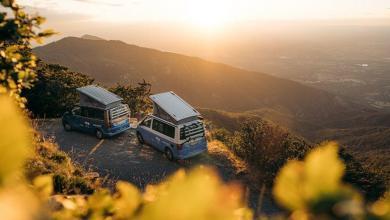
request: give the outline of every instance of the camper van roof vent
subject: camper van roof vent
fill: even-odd
[[[166,92],[153,95],[150,96],[151,100],[168,114],[176,121],[180,121],[184,119],[192,117],[196,117],[200,115],[200,113],[196,110],[189,104],[173,92],[172,91],[170,92]]]

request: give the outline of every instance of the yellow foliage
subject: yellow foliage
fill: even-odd
[[[44,175],[36,177],[33,181],[33,184],[35,188],[35,189],[39,194],[41,199],[47,200],[49,197],[53,192],[53,184],[52,175]]]
[[[236,185],[226,185],[221,182],[216,173],[212,170],[207,168],[201,167],[192,171],[187,175],[182,169],[173,175],[169,180],[156,186],[151,186],[147,187],[144,197],[146,201],[139,219],[166,219],[177,220],[184,219],[188,220],[192,219],[196,220],[201,219],[225,220],[234,219],[251,219],[251,212],[245,206],[242,200],[242,193],[240,187]]]
[[[0,150],[0,219],[27,220],[32,218],[36,213],[38,206],[37,200],[34,193],[29,188],[25,186],[21,173],[25,159],[28,155],[32,141],[30,131],[24,118],[23,115],[10,97],[4,95],[0,95]]]
[[[305,159],[303,162],[295,161],[288,162],[281,170],[275,181],[274,192],[274,196],[279,203],[293,212],[291,218],[296,219],[303,219],[308,218],[308,214],[323,215],[336,217],[355,216],[361,216],[363,211],[361,199],[358,193],[354,191],[351,187],[342,184],[342,178],[345,168],[343,163],[338,157],[338,148],[336,143],[330,142],[313,150]]]
[[[32,138],[30,130],[24,117],[22,113],[18,107],[14,104],[13,100],[5,95],[0,95],[0,126],[1,124],[0,133],[0,185],[6,184],[8,180],[12,179],[11,176],[15,177],[20,172],[24,162],[29,153],[31,149]]]
[[[21,184],[17,184],[12,187],[3,188],[2,190],[0,187],[0,219],[9,220],[29,220],[36,219],[33,217],[39,217],[38,209],[39,207],[39,203],[35,195],[30,189],[25,186]]]
[[[139,206],[141,202],[141,194],[137,188],[133,185],[127,182],[119,181],[116,186],[117,192],[114,196],[115,200],[114,201],[116,216],[117,219],[128,219],[133,216],[136,210]]]

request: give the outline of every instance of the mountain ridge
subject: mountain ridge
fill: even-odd
[[[110,86],[119,83],[135,83],[144,79],[152,84],[153,92],[172,90],[176,92],[192,104],[199,107],[212,108],[238,112],[266,108],[270,108],[297,118],[314,121],[334,120],[340,117],[372,110],[324,91],[309,87],[293,81],[272,76],[264,73],[249,71],[224,64],[212,62],[199,58],[137,46],[116,40],[91,40],[74,37],[67,37],[58,41],[33,49],[37,56],[48,63],[57,63],[68,67],[72,70],[84,73],[93,77],[100,83]]]

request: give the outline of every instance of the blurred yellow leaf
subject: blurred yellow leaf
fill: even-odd
[[[88,200],[87,204],[92,214],[92,216],[90,216],[90,219],[104,219],[104,216],[109,213],[113,213],[114,209],[114,207],[113,198],[112,198],[109,190],[105,189],[100,189],[96,191],[95,190],[94,194],[89,197]]]
[[[338,147],[336,143],[332,142],[326,144],[326,146],[321,146],[315,149],[306,157],[304,165],[305,175],[305,194],[308,199],[314,199],[319,196],[337,191],[340,186],[342,175],[343,177],[345,168],[343,163],[338,157]]]
[[[1,124],[0,131],[0,186],[10,180],[11,176],[15,176],[16,174],[20,172],[24,162],[30,151],[32,140],[30,131],[25,119],[19,109],[14,103],[12,99],[4,95],[0,95],[0,126]]]
[[[41,198],[42,199],[46,199],[52,194],[53,190],[53,184],[52,175],[44,175],[36,177],[33,181],[33,184],[37,192],[40,194]]]
[[[332,194],[341,189],[341,179],[344,173],[344,166],[338,157],[338,148],[336,143],[330,142],[313,150],[306,158],[304,162],[292,161],[288,162],[281,170],[276,179],[274,190],[275,197],[282,205],[291,210],[301,209],[306,208],[309,201],[315,201],[322,196]]]
[[[115,200],[114,199],[115,208],[116,212],[115,217],[119,219],[128,219],[133,216],[136,209],[137,209],[141,202],[141,194],[137,188],[133,185],[127,182],[119,181],[116,186],[117,190],[117,192],[114,196]]]
[[[301,209],[305,206],[304,186],[302,185],[305,180],[304,169],[303,162],[291,161],[286,164],[281,170],[276,178],[274,189],[274,193],[275,197],[279,203],[283,205],[290,210]]]
[[[186,175],[184,171],[179,171],[166,182],[156,186],[148,188],[145,194],[149,202],[145,204],[140,215],[140,219],[163,219],[178,220],[183,219],[187,220],[210,219],[216,220],[243,219],[251,219],[252,215],[250,211],[246,209],[243,203],[241,189],[235,185],[226,185],[221,182],[216,174],[213,170],[206,168],[197,168]]]
[[[35,219],[34,216],[37,217],[39,206],[40,205],[34,194],[26,187],[20,184],[19,185],[15,185],[11,187],[8,187],[4,189],[0,189],[0,219],[9,220],[31,220]]]

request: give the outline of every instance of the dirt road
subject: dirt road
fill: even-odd
[[[223,180],[228,181],[239,181],[249,189],[248,198],[251,207],[257,208],[259,191],[251,186],[245,178],[245,169],[238,163],[229,156],[229,152],[225,152],[217,147],[209,145],[209,152],[181,162],[171,162],[166,159],[162,153],[147,145],[139,145],[134,130],[130,130],[112,138],[102,140],[98,140],[95,136],[74,131],[68,132],[64,131],[59,119],[52,120],[40,120],[36,121],[38,128],[45,138],[50,138],[57,142],[61,150],[67,152],[74,160],[82,165],[86,168],[97,172],[103,177],[107,177],[113,180],[124,180],[132,183],[143,189],[147,184],[160,182],[172,173],[181,168],[188,169],[195,166],[203,165],[213,167],[217,170]],[[262,207],[262,211],[269,213],[274,211],[273,206],[269,201],[264,201]]]

